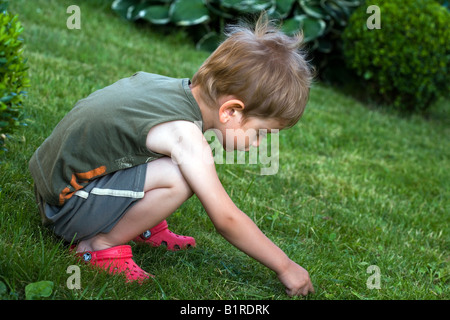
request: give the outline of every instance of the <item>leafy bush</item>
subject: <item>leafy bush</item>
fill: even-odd
[[[0,2],[0,151],[4,151],[4,141],[7,137],[17,126],[21,125],[21,110],[23,98],[26,93],[23,89],[29,85],[29,80],[27,74],[26,60],[23,57],[23,40],[18,36],[22,33],[23,28],[18,20],[18,16],[9,14],[6,10],[7,6],[7,2]]]
[[[156,25],[160,25],[186,27],[197,43],[197,48],[210,51],[214,50],[220,41],[224,26],[228,23],[234,23],[238,18],[257,14],[264,10],[273,18],[283,21],[283,28],[286,33],[293,34],[303,29],[306,42],[310,43],[311,50],[316,50],[320,52],[329,53],[333,50],[334,42],[342,32],[352,11],[360,4],[360,0],[115,0],[112,5],[112,9],[124,18],[131,21],[144,20]]]
[[[381,11],[381,29],[369,30],[366,26],[366,22],[369,16],[366,12],[366,5],[356,10],[350,19],[349,24],[343,34],[344,54],[349,67],[355,70],[365,83],[374,97],[397,108],[408,111],[425,109],[441,95],[448,94],[450,87],[450,75],[449,71],[450,57],[450,29],[448,25],[450,18],[450,14],[446,8],[435,1],[423,0],[374,0],[369,3],[378,6]]]

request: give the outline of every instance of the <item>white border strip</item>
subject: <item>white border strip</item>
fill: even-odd
[[[88,192],[81,190],[78,191],[74,194],[82,198],[86,199],[88,198],[90,193],[93,194],[103,196],[107,196],[124,197],[140,199],[144,197],[145,193],[143,192],[138,192],[127,190],[104,189],[99,188],[93,188],[89,194]]]
[[[80,190],[76,192],[75,191],[75,195],[85,199],[87,199],[89,195],[89,193],[85,191],[81,190]]]

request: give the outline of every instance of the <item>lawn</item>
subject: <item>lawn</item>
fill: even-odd
[[[253,219],[267,236],[310,273],[316,292],[304,299],[449,299],[450,145],[449,101],[438,101],[426,115],[404,116],[362,103],[329,86],[317,83],[312,88],[310,101],[304,116],[296,126],[280,133],[279,170],[275,175],[260,175],[260,166],[252,164],[216,164],[223,185],[237,205]],[[123,21],[109,10],[110,1],[36,0],[14,0],[10,4],[9,10],[18,14],[23,26],[31,83],[25,105],[27,123],[7,143],[9,151],[0,161],[0,285],[0,299],[25,299],[25,286],[40,281],[51,281],[53,286],[49,299],[289,299],[275,274],[233,247],[217,233],[197,198],[193,197],[179,208],[168,220],[173,231],[196,237],[197,249],[171,253],[161,248],[148,249],[131,243],[136,262],[157,277],[143,285],[123,285],[123,280],[81,265],[81,289],[69,289],[67,267],[78,264],[65,245],[48,230],[41,226],[34,200],[32,179],[28,171],[28,161],[35,150],[51,132],[53,128],[78,100],[97,90],[140,70],[175,77],[191,77],[208,54],[197,51],[182,32],[164,34]],[[66,8],[75,2],[81,7],[81,30],[68,30]],[[379,287],[373,284],[378,275]]]

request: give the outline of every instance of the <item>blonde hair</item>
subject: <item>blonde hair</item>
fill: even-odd
[[[301,117],[308,101],[309,90],[313,77],[313,69],[306,60],[304,52],[300,51],[303,38],[302,34],[292,37],[287,36],[276,27],[273,22],[269,21],[266,14],[262,14],[256,23],[254,30],[246,25],[230,26],[227,38],[207,59],[192,78],[192,86],[199,86],[202,100],[210,106],[217,106],[219,97],[227,95],[232,95],[244,102],[246,108],[242,111],[244,121],[251,117],[277,119],[285,127],[292,127]]]

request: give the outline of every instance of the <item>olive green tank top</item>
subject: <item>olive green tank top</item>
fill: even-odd
[[[30,160],[29,168],[39,193],[49,205],[61,205],[77,191],[81,189],[94,179],[107,174],[154,160],[164,156],[146,149],[146,137],[151,128],[161,123],[178,120],[192,121],[202,130],[202,115],[189,87],[189,79],[176,79],[143,72],[139,72],[130,77],[122,79],[111,85],[97,91],[77,102],[73,109],[62,119],[51,134],[35,152]]]

